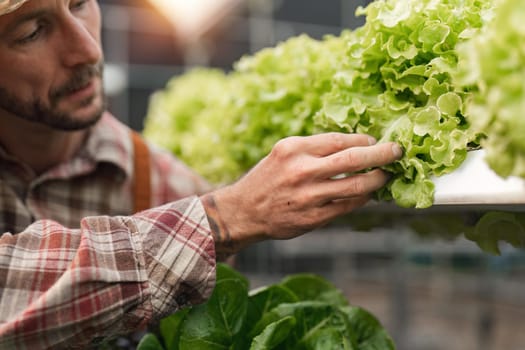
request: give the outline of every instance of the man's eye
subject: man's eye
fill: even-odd
[[[42,26],[39,25],[32,31],[28,34],[24,36],[17,40],[18,45],[19,44],[23,44],[31,42],[37,40],[40,35],[42,30]]]
[[[71,9],[74,10],[79,10],[83,8],[90,0],[81,0],[77,1],[74,1],[71,6]]]

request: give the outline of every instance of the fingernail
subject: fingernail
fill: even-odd
[[[368,136],[368,139],[369,145],[373,145],[377,143],[377,141],[374,137],[370,136]]]
[[[392,150],[393,154],[396,158],[401,158],[403,152],[400,146],[396,143],[395,142],[392,146]]]

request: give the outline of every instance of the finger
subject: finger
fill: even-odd
[[[347,214],[355,210],[364,206],[368,202],[372,199],[372,195],[364,195],[366,196],[355,197],[330,201],[320,208],[320,212],[318,215],[322,224],[326,223],[342,215]]]
[[[333,132],[325,133],[296,138],[296,140],[299,144],[298,147],[308,153],[316,156],[323,157],[346,149],[352,147],[365,146],[369,146],[376,143],[376,140],[371,136],[363,134],[349,134]]]
[[[402,151],[399,145],[393,142],[389,142],[365,147],[352,147],[320,159],[321,163],[317,176],[324,178],[330,178],[340,174],[357,172],[368,169],[383,166],[391,163],[401,158]]]
[[[315,188],[316,194],[316,200],[322,203],[325,203],[336,200],[367,196],[385,186],[390,177],[386,172],[380,169],[375,169],[365,173],[361,173],[338,179],[332,180],[327,180],[318,184]]]
[[[338,200],[334,201],[330,204],[332,206],[335,217],[350,213],[351,212],[362,207],[372,199],[371,194],[366,196],[356,197],[342,200]]]

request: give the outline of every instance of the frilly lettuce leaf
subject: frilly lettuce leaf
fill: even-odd
[[[389,0],[373,2],[365,8],[359,8],[357,14],[366,15],[366,23],[349,35],[348,50],[340,68],[346,74],[334,77],[331,91],[323,96],[323,106],[315,116],[316,122],[328,128],[333,125],[351,132],[369,133],[382,141],[396,141],[404,148],[405,154],[403,160],[385,168],[394,174],[390,184],[379,192],[379,199],[394,199],[399,206],[423,208],[432,205],[434,188],[431,178],[454,170],[464,161],[468,147],[476,143],[480,136],[472,130],[464,112],[464,99],[469,95],[452,84],[451,75],[457,65],[458,59],[455,47],[470,36],[462,34],[466,31],[474,31],[484,26],[491,8],[491,1],[434,1]]]
[[[232,158],[230,148],[232,130],[238,124],[236,119],[229,117],[229,111],[234,102],[232,92],[236,89],[235,82],[231,79],[221,70],[208,68],[196,68],[180,76],[176,76],[169,81],[165,89],[154,93],[150,98],[148,114],[145,119],[143,133],[146,138],[165,149],[169,150],[195,169],[212,183],[222,183],[230,181],[243,173],[245,169]]]
[[[493,19],[480,33],[458,47],[460,61],[455,77],[455,84],[459,87],[470,88],[471,94],[466,107],[466,111],[473,128],[486,136],[481,142],[487,154],[487,162],[492,169],[501,176],[506,177],[512,175],[525,177],[525,119],[523,115],[525,108],[525,49],[523,43],[525,39],[525,2],[517,0],[500,0],[493,15]]]

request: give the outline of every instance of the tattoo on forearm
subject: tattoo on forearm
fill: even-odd
[[[214,239],[215,243],[217,260],[224,260],[236,252],[235,243],[232,241],[230,233],[227,227],[223,221],[220,214],[213,194],[207,194],[202,197],[202,200],[206,209],[207,216]]]

